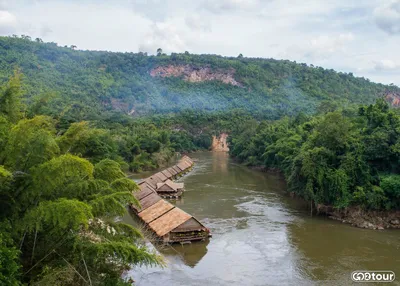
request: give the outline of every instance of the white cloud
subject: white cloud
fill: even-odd
[[[9,2],[8,4],[9,1],[5,0],[0,0],[0,10],[7,10],[9,6]]]
[[[210,21],[209,21],[198,15],[194,14],[185,18],[185,22],[187,26],[191,29],[196,30],[200,30],[204,31],[211,32],[211,26]]]
[[[382,60],[375,62],[374,69],[378,71],[387,71],[396,70],[400,68],[400,64],[395,62],[391,60],[385,59],[386,60]]]
[[[0,34],[6,35],[15,32],[17,24],[17,20],[16,16],[8,11],[4,10],[0,10]]]
[[[341,55],[348,50],[348,46],[354,39],[354,35],[351,33],[343,33],[338,35],[322,35],[312,38],[308,41],[304,42],[301,46],[299,44],[290,46],[283,54],[283,57],[287,57],[299,61],[312,62],[320,60],[324,60],[328,59],[333,56]]]
[[[214,13],[228,12],[234,10],[244,10],[248,9],[255,8],[259,2],[259,0],[204,0],[200,5],[201,7]]]
[[[42,37],[44,41],[53,41],[62,45],[75,45],[80,49],[119,51],[138,51],[139,44],[144,36],[150,28],[151,21],[138,14],[124,6],[116,5],[105,3],[98,4],[73,1],[37,1],[33,4],[17,6],[13,6],[13,10],[20,20],[18,26],[18,34],[28,34],[33,38]]]
[[[311,40],[310,43],[311,49],[316,51],[319,53],[333,53],[339,51],[345,51],[346,45],[354,39],[354,37],[352,33],[345,33],[335,36],[330,36],[326,35],[320,36]]]
[[[176,24],[170,21],[165,21],[167,22],[154,23],[151,28],[150,32],[146,35],[144,41],[140,44],[139,49],[140,51],[154,54],[158,48],[162,48],[163,52],[169,52],[167,53],[176,52],[181,52],[187,48],[185,41],[182,36],[184,32],[178,28],[179,24]]]
[[[400,33],[400,0],[395,0],[397,1],[392,1],[388,3],[385,3],[374,10],[374,18],[376,23],[379,28],[390,34],[396,34]]]

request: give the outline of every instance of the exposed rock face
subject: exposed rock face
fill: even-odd
[[[155,68],[150,71],[150,75],[153,77],[178,77],[183,76],[185,81],[194,82],[199,82],[210,81],[214,80],[223,82],[223,83],[242,87],[242,85],[234,79],[235,70],[231,68],[222,70],[213,70],[209,67],[194,67],[190,65],[169,65],[167,66],[160,66]]]
[[[219,137],[213,136],[213,140],[211,148],[212,151],[223,152],[229,152],[229,148],[227,142],[227,140],[228,134],[225,133],[221,133]]]
[[[385,98],[392,106],[396,107],[400,107],[400,93],[390,92],[385,94]]]

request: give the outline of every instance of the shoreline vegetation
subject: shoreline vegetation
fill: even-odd
[[[292,118],[285,118],[275,121],[260,121],[250,120],[242,123],[234,132],[230,133],[229,144],[232,156],[244,164],[257,169],[268,169],[281,172],[286,180],[288,192],[307,201],[311,212],[315,211],[326,214],[331,218],[359,227],[372,229],[399,228],[400,212],[400,141],[400,117],[398,109],[392,109],[384,99],[378,99],[375,104],[355,108],[339,109],[311,116],[300,114]]]
[[[326,216],[331,219],[345,223],[355,227],[375,230],[392,229],[400,229],[400,210],[383,210],[379,211],[373,210],[368,210],[355,206],[343,209],[336,209],[331,205],[317,204],[312,211],[312,215],[321,215]],[[256,166],[249,166],[252,170],[281,175],[283,180],[285,180],[283,172],[277,168],[267,168],[261,165]],[[296,196],[294,192],[286,192],[287,195],[295,199],[299,199],[305,201],[303,198]]]

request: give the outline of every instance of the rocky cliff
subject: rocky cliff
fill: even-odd
[[[400,107],[400,93],[392,92],[385,94],[385,99],[394,107]]]
[[[235,86],[243,86],[234,78],[235,70],[232,68],[226,69],[222,69],[214,70],[209,67],[195,67],[191,65],[168,65],[166,66],[159,66],[155,68],[150,71],[150,75],[153,77],[183,77],[184,80],[190,82],[218,81]]]
[[[221,133],[219,137],[215,136],[213,136],[213,139],[211,149],[212,151],[221,152],[229,152],[229,147],[227,143],[227,140],[228,134],[224,133]]]

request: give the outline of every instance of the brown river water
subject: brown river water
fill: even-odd
[[[167,264],[166,268],[152,267],[135,267],[125,275],[134,279],[136,285],[184,286],[195,285],[209,286],[222,285],[352,285],[350,273],[356,270],[392,270],[399,276],[395,282],[388,285],[400,285],[400,231],[394,230],[379,231],[355,228],[348,225],[319,216],[310,217],[309,211],[304,204],[297,199],[290,198],[285,191],[285,183],[279,175],[263,173],[237,164],[225,153],[201,152],[190,155],[197,162],[192,172],[180,179],[185,185],[186,193],[175,204],[204,223],[211,230],[213,237],[208,241],[182,245],[155,247],[163,255]],[[134,224],[133,218],[126,216],[123,220]],[[155,249],[150,242],[148,247]]]

